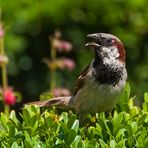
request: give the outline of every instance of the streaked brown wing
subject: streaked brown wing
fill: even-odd
[[[86,67],[84,67],[86,68],[82,71],[77,80],[76,83],[74,91],[74,95],[76,95],[79,89],[83,87],[85,78],[85,74],[86,75],[88,71],[89,65]]]

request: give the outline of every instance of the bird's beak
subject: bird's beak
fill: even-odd
[[[94,47],[94,48],[102,46],[99,44],[100,40],[100,35],[97,33],[93,33],[95,34],[89,34],[86,36],[94,39],[96,40],[93,42],[89,42],[84,45],[87,47]]]
[[[95,33],[93,34],[89,34],[86,36],[94,39],[96,39],[100,38],[100,37],[99,33]]]
[[[86,46],[95,47],[100,47],[100,45],[94,42],[88,42],[90,43],[86,43],[85,46],[88,47]]]

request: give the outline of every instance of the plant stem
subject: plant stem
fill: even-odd
[[[50,74],[51,80],[51,90],[56,87],[56,71],[55,67],[51,67],[50,72],[51,76]],[[56,51],[53,45],[54,40],[54,36],[53,38],[50,38],[51,46],[50,55],[51,53],[51,63],[53,63],[55,61],[56,57]]]
[[[7,80],[7,70],[6,66],[3,66],[2,69],[2,82],[3,90],[5,91],[7,88],[7,83],[8,85]]]
[[[5,63],[1,63],[2,73],[2,86],[3,92],[2,97],[4,103],[4,93],[8,86],[7,73],[7,64]],[[0,38],[0,56],[4,56],[5,55],[4,46],[4,38],[2,38],[4,37]],[[4,104],[4,109],[7,114],[9,114],[10,109],[9,106],[8,106]]]
[[[50,71],[51,75],[50,74],[51,79],[51,90],[55,88],[56,84],[56,79],[55,70],[53,69],[51,69],[51,73]]]
[[[2,71],[2,90],[3,88],[2,98],[4,105],[4,109],[6,114],[9,114],[10,110],[9,106],[4,103],[5,96],[5,92],[8,86],[7,73],[7,63],[2,61],[0,65],[2,70],[1,73]],[[3,27],[3,25],[1,21],[1,18],[2,12],[0,7],[0,23],[2,31],[1,29],[2,32],[3,30],[3,34],[0,38],[0,56],[3,58],[5,56],[4,45],[4,31],[2,27]]]
[[[3,63],[2,66],[2,82],[3,90],[5,91],[7,87],[8,82],[7,81],[7,67],[6,63]],[[4,48],[4,44],[3,46],[4,42],[3,38],[1,38],[0,41],[0,54],[1,56],[5,55]]]
[[[2,74],[2,81],[3,93],[5,91],[7,87],[7,82],[8,84],[7,79],[7,65],[4,61],[2,64],[1,62]],[[0,54],[2,58],[5,54],[4,47],[4,37],[1,37],[0,40]],[[0,9],[0,24],[2,28],[1,15],[1,7]]]

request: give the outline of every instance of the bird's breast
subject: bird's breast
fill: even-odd
[[[88,75],[86,79],[85,78],[85,83],[81,89],[78,92],[75,97],[75,105],[76,111],[80,114],[90,113],[103,112],[107,111],[113,108],[117,102],[119,98],[119,96],[125,85],[126,81],[124,80],[120,80],[119,83],[114,86],[112,85],[102,84],[98,84],[92,76],[92,74],[89,75],[89,72]]]

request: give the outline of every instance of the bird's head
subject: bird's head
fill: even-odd
[[[120,40],[120,39],[113,35],[104,33],[95,33],[93,34],[88,34],[87,37],[89,37],[93,39],[95,41],[91,42],[87,42],[89,43],[85,44],[85,46],[93,47],[95,50],[96,58],[98,58],[98,57],[102,59],[104,63],[108,63],[106,64],[112,63],[116,61],[116,62],[125,63],[125,50],[123,44]]]

